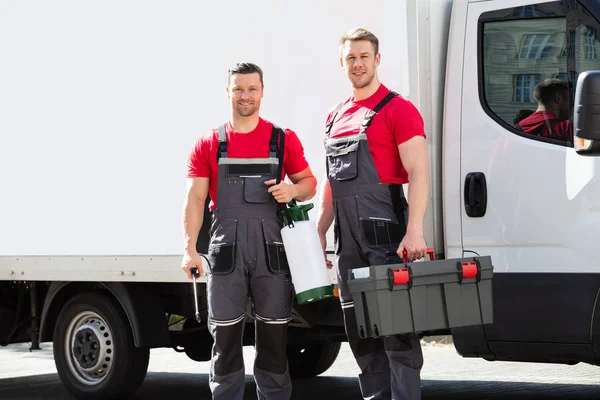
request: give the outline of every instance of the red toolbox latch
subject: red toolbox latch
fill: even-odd
[[[406,285],[410,288],[412,285],[412,271],[408,268],[389,268],[388,271],[390,287],[390,290],[392,290],[394,286],[402,285]]]
[[[478,282],[480,279],[480,267],[479,263],[476,259],[475,261],[468,261],[458,262],[458,268],[461,273],[460,278],[461,282],[466,279],[471,279],[476,278]]]

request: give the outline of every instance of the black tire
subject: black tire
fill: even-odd
[[[183,343],[185,353],[191,360],[199,362],[210,361],[212,356],[213,337],[207,329],[196,330],[201,326],[194,319],[188,318],[184,323],[183,330],[184,334],[188,330],[195,330],[187,334],[184,342]]]
[[[341,346],[341,342],[323,342],[325,343],[295,346],[288,346],[287,352],[289,369],[290,375],[292,379],[303,379],[315,377],[328,370],[337,358]]]
[[[103,293],[81,293],[66,303],[59,315],[54,330],[54,358],[59,377],[70,393],[78,400],[110,400],[125,399],[133,395],[141,385],[146,375],[149,359],[149,348],[137,348],[134,344],[132,332],[128,319],[120,305],[115,299]]]

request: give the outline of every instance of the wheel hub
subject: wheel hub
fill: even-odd
[[[74,343],[73,354],[74,357],[82,368],[90,368],[97,364],[101,349],[100,342],[97,335],[92,329],[86,328],[79,330],[76,334]]]
[[[67,337],[67,348],[70,352],[68,359],[70,368],[76,378],[83,383],[87,385],[94,385],[103,381],[112,368],[114,357],[114,349],[112,333],[109,327],[103,319],[98,314],[91,312],[86,312],[80,314],[72,320]]]

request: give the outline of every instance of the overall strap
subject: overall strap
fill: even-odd
[[[328,138],[333,124],[336,117],[342,107],[344,103],[340,102],[336,107],[333,112],[330,120],[326,124],[325,129],[325,133],[326,139]]]
[[[280,136],[283,138],[284,134],[283,130],[275,125],[273,125],[271,137],[269,141],[269,157],[278,158],[278,142],[280,142]],[[217,161],[222,157],[228,157],[227,150],[227,146],[226,125],[223,125],[218,128],[219,145],[217,153]]]
[[[278,185],[282,179],[283,167],[283,163],[285,144],[285,134],[284,130],[277,126],[278,125],[273,124],[271,138],[269,142],[270,150],[270,157],[278,157],[278,169],[277,173],[276,182]]]
[[[274,124],[272,125],[272,129],[271,136],[269,142],[269,157],[273,158],[277,158],[279,156],[278,151],[278,144],[280,141],[280,132],[283,132],[283,130]]]
[[[395,97],[399,95],[396,92],[392,91],[386,95],[373,109],[366,114],[361,126],[359,133],[359,135],[366,135],[366,130],[371,123],[374,116],[386,105]]]
[[[221,157],[228,158],[227,149],[226,123],[218,128],[219,148],[218,146],[217,155],[217,164]]]
[[[542,136],[544,132],[544,128],[548,129],[548,134],[552,136],[553,130],[552,126],[556,123],[561,122],[561,120],[557,118],[553,118],[551,119],[545,119],[545,126],[542,126],[537,129],[534,133],[535,135]]]

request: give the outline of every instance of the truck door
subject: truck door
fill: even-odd
[[[600,68],[599,24],[593,15],[598,5],[583,7],[594,2],[557,1],[547,2],[525,0],[469,3],[464,54],[461,129],[462,238],[464,255],[491,255],[494,263],[494,324],[486,327],[485,332],[491,351],[509,359],[550,360],[593,359],[591,332],[592,317],[600,283],[600,259],[590,239],[597,236],[600,220],[597,207],[600,202],[600,165],[595,158],[578,156],[573,148],[571,124],[574,109],[570,103],[565,117],[562,100],[571,102],[578,75],[582,71]],[[541,107],[535,97],[544,97],[546,110],[554,110],[553,114],[537,112]],[[523,346],[525,342],[535,342],[541,346]],[[526,120],[518,120],[533,112],[537,114]],[[540,129],[529,129],[539,120]]]

